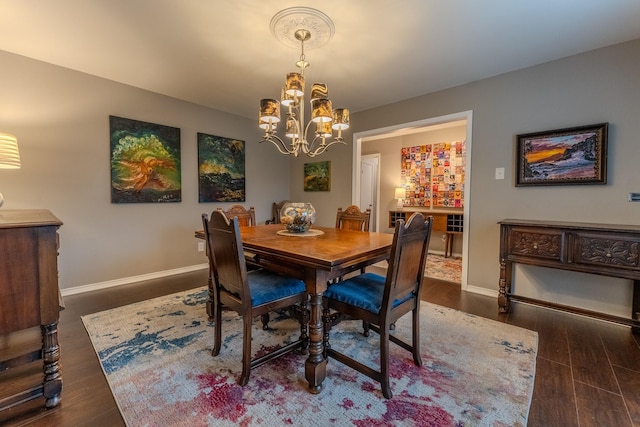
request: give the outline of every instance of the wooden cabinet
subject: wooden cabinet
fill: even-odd
[[[57,229],[63,224],[47,210],[0,210],[0,412],[11,409],[19,404],[41,397],[45,397],[45,406],[50,408],[59,404],[62,385],[59,362],[60,356],[57,333],[60,306],[57,263],[58,237]]]
[[[455,212],[444,212],[420,211],[425,216],[434,216],[434,222],[432,228],[433,231],[454,232],[463,232],[463,214]],[[409,218],[416,210],[407,209],[407,210],[389,211],[389,217],[388,228],[395,228],[395,224],[398,219],[408,220]]]
[[[463,234],[463,213],[449,212],[419,211],[425,215],[434,217],[432,231],[441,232],[445,233],[444,253],[445,257],[452,255],[453,249],[453,242],[454,236]],[[399,219],[407,220],[416,210],[410,210],[389,211],[389,217],[388,228],[395,228],[396,221]]]
[[[635,333],[640,332],[640,226],[610,225],[567,222],[555,222],[507,219],[500,222],[500,271],[498,304],[500,312],[508,312],[510,300],[518,300],[624,324],[631,325]],[[513,263],[519,263],[629,279],[634,281],[631,318],[615,316],[511,294]]]

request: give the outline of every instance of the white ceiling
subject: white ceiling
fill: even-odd
[[[296,6],[314,7],[331,17],[335,25],[335,36],[322,47],[305,51],[311,66],[306,72],[307,82],[327,82],[334,107],[348,107],[352,113],[613,44],[640,38],[640,0],[323,0],[278,0],[0,0],[0,49],[242,116],[255,119],[260,98],[277,98],[287,72],[294,71],[300,52],[277,41],[271,34],[270,20],[279,10]]]

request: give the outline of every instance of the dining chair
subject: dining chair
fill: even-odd
[[[323,301],[324,344],[325,356],[333,358],[380,383],[384,397],[388,399],[393,398],[389,381],[389,341],[412,353],[415,366],[422,366],[420,351],[420,296],[432,226],[433,217],[425,218],[422,213],[416,212],[405,222],[399,219],[396,224],[389,263],[386,276],[370,273],[361,274],[332,285],[324,292]],[[369,329],[379,333],[380,366],[378,371],[330,346],[330,328],[345,319],[352,320],[361,320],[366,327],[362,335],[369,336]],[[411,345],[391,334],[390,325],[409,312],[412,312],[412,340]]]
[[[271,219],[266,221],[266,224],[280,224],[281,222],[281,211],[283,206],[287,203],[292,203],[288,200],[284,200],[279,203],[275,203],[275,201],[272,205],[272,217]]]
[[[309,340],[307,332],[308,319],[307,304],[308,299],[304,282],[298,279],[281,275],[262,269],[247,271],[239,225],[238,217],[231,220],[219,209],[211,214],[210,220],[206,214],[201,215],[208,249],[209,268],[213,279],[213,300],[214,344],[211,355],[216,356],[220,353],[222,338],[222,329],[221,314],[223,306],[235,311],[243,318],[243,334],[242,372],[238,382],[242,387],[248,383],[251,370],[280,356],[299,349],[302,354],[306,353]],[[298,318],[301,333],[299,339],[253,358],[251,347],[253,318],[264,315],[270,312],[289,308],[291,316]]]
[[[254,207],[251,207],[247,210],[244,206],[237,204],[233,205],[226,211],[221,208],[216,209],[223,212],[224,212],[228,219],[238,218],[240,226],[256,226],[256,220]]]
[[[369,231],[369,228],[371,213],[370,207],[363,212],[359,207],[355,205],[348,206],[344,211],[339,207],[336,216],[336,223],[335,227],[338,229],[361,231]]]
[[[338,208],[336,216],[336,223],[335,228],[343,230],[348,230],[368,232],[370,223],[371,211],[370,207],[363,212],[357,205],[350,205],[343,211],[341,207]],[[338,282],[343,280],[343,276],[335,279],[333,283]],[[361,274],[365,273],[365,268],[361,268]]]

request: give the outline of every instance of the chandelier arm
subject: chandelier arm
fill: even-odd
[[[348,144],[344,141],[335,139],[326,144],[326,142],[311,150],[310,149],[309,156],[312,157],[322,154],[327,151],[329,147],[333,145],[338,143],[344,145]]]
[[[285,154],[289,155],[292,154],[296,154],[296,151],[288,148],[285,142],[276,135],[265,135],[261,141],[259,141],[260,143],[265,142],[271,142],[278,150],[281,154]]]

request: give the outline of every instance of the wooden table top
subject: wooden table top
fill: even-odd
[[[285,228],[280,224],[271,224],[248,227],[240,227],[244,249],[266,257],[285,257],[298,264],[316,268],[330,270],[339,267],[345,267],[375,258],[388,259],[393,239],[393,234],[372,232],[364,232],[341,230],[329,227],[313,227],[312,230],[321,230],[323,234],[316,236],[285,236],[277,233]],[[204,233],[198,230],[195,237],[204,238]]]

